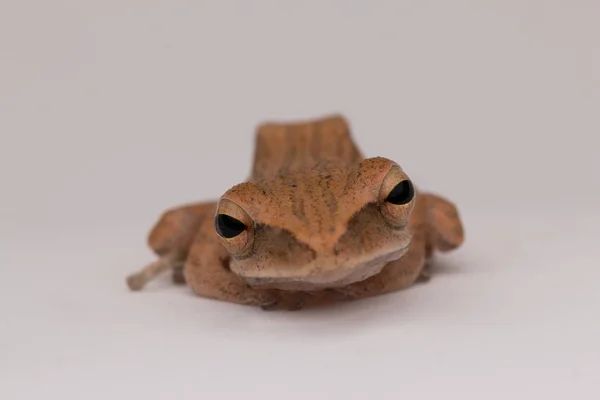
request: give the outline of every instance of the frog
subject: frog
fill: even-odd
[[[438,193],[421,191],[397,161],[384,157],[365,157],[357,145],[349,120],[343,114],[330,114],[305,119],[264,121],[255,127],[254,154],[249,176],[210,201],[181,204],[163,211],[148,234],[147,243],[157,257],[153,262],[128,276],[126,282],[130,290],[139,291],[159,275],[170,271],[173,283],[189,286],[193,294],[206,299],[259,307],[265,310],[285,309],[296,310],[344,301],[357,300],[393,293],[430,280],[432,276],[431,262],[436,253],[446,253],[462,247],[465,236],[464,227],[456,205]]]

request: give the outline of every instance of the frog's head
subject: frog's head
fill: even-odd
[[[400,257],[406,252],[411,239],[409,220],[415,201],[415,191],[411,181],[399,165],[390,160],[380,157],[367,159],[351,168],[336,163],[319,163],[310,168],[288,172],[268,181],[242,183],[228,190],[219,201],[215,218],[215,230],[230,255],[230,269],[241,277],[251,286],[287,290],[315,290],[342,286],[365,279],[378,273],[387,263]]]

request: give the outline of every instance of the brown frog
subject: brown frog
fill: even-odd
[[[429,277],[426,266],[434,251],[447,252],[463,244],[464,232],[456,207],[443,197],[419,192],[399,164],[384,157],[365,158],[354,143],[348,122],[339,114],[304,121],[264,123],[257,128],[254,162],[250,178],[226,191],[218,201],[186,205],[166,211],[149,234],[148,243],[159,259],[126,279],[131,290],[140,290],[149,281],[164,271],[172,270],[174,283],[187,283],[198,296],[271,309],[276,308],[297,309],[339,300],[356,299],[397,291]]]

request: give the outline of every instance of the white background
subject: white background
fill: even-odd
[[[213,398],[308,399],[440,399],[597,399],[600,395],[600,254],[599,248],[600,200],[598,137],[600,130],[600,3],[596,1],[264,1],[0,1],[0,399],[209,399]],[[256,309],[201,299],[163,277],[138,294],[126,291],[124,277],[153,259],[144,240],[162,210],[184,202],[213,199],[249,174],[255,125],[265,120],[310,118],[332,112],[342,112],[351,122],[355,138],[366,155],[396,159],[422,189],[442,193],[459,205],[468,238],[462,249],[440,259],[439,273],[429,282],[399,293],[324,310],[268,313]]]

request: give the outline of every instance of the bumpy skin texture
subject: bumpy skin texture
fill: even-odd
[[[359,299],[400,290],[429,277],[424,267],[435,251],[446,252],[458,248],[464,241],[464,232],[456,207],[443,197],[417,191],[413,200],[404,205],[391,205],[385,202],[385,196],[400,181],[409,179],[397,163],[383,158],[364,158],[352,140],[348,124],[343,117],[335,115],[310,121],[290,123],[267,123],[258,127],[254,163],[249,180],[231,188],[215,202],[186,205],[166,211],[149,235],[149,244],[159,257],[156,262],[128,278],[130,289],[137,290],[160,272],[172,269],[174,283],[187,283],[198,296],[268,309],[295,309],[326,304],[334,301]],[[216,233],[214,218],[217,213],[230,215],[244,222],[248,227],[239,237],[225,239]]]

